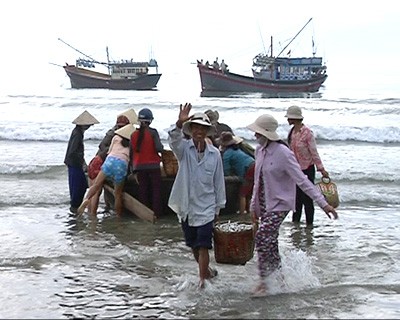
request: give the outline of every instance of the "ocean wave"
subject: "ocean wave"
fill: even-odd
[[[27,177],[32,176],[33,179],[39,178],[38,176],[42,177],[49,176],[49,177],[53,176],[55,177],[62,173],[66,172],[66,165],[34,165],[36,164],[28,165],[8,165],[0,164],[0,175],[13,176],[22,176]]]
[[[368,98],[364,99],[350,98],[346,98],[328,99],[322,98],[321,101],[323,101],[327,103],[346,103],[360,105],[360,104],[377,105],[393,105],[398,106],[400,103],[400,98],[396,98],[392,97],[394,98]]]
[[[312,129],[317,141],[344,142],[364,142],[381,144],[390,143],[400,143],[400,128],[391,126],[382,128],[372,127],[361,127],[355,126],[351,127],[341,126],[337,126],[333,127],[329,126],[313,126]],[[237,135],[249,141],[255,141],[254,133],[250,131],[247,128],[243,127],[241,128],[235,128],[234,131]],[[277,132],[282,139],[286,140],[288,132],[287,127],[279,127]]]
[[[313,126],[313,131],[316,139],[321,142],[325,141],[336,142],[364,142],[382,144],[395,144],[400,143],[400,127],[390,126],[382,128],[372,127],[353,127],[339,126],[335,127]],[[44,127],[37,128],[32,127],[28,130],[20,127],[16,128],[9,128],[6,130],[0,127],[0,140],[9,141],[56,142],[68,142],[72,129]],[[105,134],[110,127],[105,128],[91,128],[85,133],[84,140],[89,141],[99,142],[104,138]],[[232,128],[235,134],[251,142],[255,142],[254,133],[246,128]],[[169,128],[158,129],[161,140],[167,141]],[[286,140],[288,130],[282,128],[278,128],[277,132],[283,140]]]

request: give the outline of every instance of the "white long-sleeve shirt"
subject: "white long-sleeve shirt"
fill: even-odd
[[[182,129],[176,128],[169,132],[169,144],[171,149],[177,158],[179,167],[170,195],[168,205],[177,214],[179,221],[185,221],[187,217],[190,226],[201,226],[214,220],[216,214],[220,209],[225,207],[226,199],[224,174],[222,160],[219,149],[210,144],[206,144],[203,158],[199,162],[197,151],[192,139],[188,140],[183,138]]]

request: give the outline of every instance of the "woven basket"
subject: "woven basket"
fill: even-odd
[[[216,223],[214,230],[214,252],[216,263],[239,265],[245,265],[247,261],[253,258],[254,252],[254,224],[247,222],[226,222],[222,223]],[[233,224],[237,225],[231,228]],[[239,229],[235,227],[239,225]]]
[[[336,183],[332,182],[330,178],[322,178],[320,182],[316,183],[328,203],[329,204],[335,208],[339,207],[339,197],[337,188]]]
[[[164,171],[167,176],[176,176],[176,175],[178,171],[178,162],[174,154],[171,150],[164,150],[161,155],[163,166]]]

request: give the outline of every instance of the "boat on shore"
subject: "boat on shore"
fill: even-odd
[[[293,97],[305,95],[318,92],[320,88],[327,78],[326,67],[323,63],[322,57],[316,57],[314,50],[312,57],[281,57],[282,54],[307,25],[312,19],[312,17],[281,51],[277,56],[273,56],[273,41],[271,36],[270,54],[260,53],[253,58],[252,71],[252,77],[231,72],[226,68],[222,68],[216,63],[210,65],[197,60],[197,66],[199,71],[202,91],[201,96],[220,96],[247,93],[260,93],[268,97]]]
[[[109,60],[108,48],[106,48],[107,56],[107,62],[101,62],[96,60],[76,49],[62,40],[58,39],[81,54],[86,58],[78,58],[74,66],[67,63],[63,67],[70,80],[71,88],[78,89],[100,89],[123,90],[155,90],[160,79],[161,75],[158,71],[158,64],[155,59],[151,59],[147,62],[137,62],[132,59],[128,60],[114,61]],[[90,70],[97,67],[108,68],[108,73]]]
[[[177,214],[168,206],[168,201],[178,169],[178,163],[172,151],[168,150],[164,150],[162,154],[161,177],[161,199],[162,215],[173,215]],[[139,190],[139,186],[136,180],[129,177],[125,182],[123,198],[125,213],[134,215],[140,219],[154,223],[157,220],[152,210],[138,201]],[[226,203],[224,208],[220,210],[220,215],[229,214],[235,214],[239,209],[239,193],[241,182],[239,177],[235,176],[225,176]],[[109,181],[104,186],[104,199],[107,207],[114,208],[114,203],[113,186]]]
[[[135,215],[136,217],[149,222],[155,223],[157,219],[151,209],[142,204],[138,200],[138,184],[132,179],[128,179],[124,188],[124,212],[128,215]],[[239,209],[239,199],[240,179],[236,176],[225,176],[226,202],[225,208],[221,209],[220,215],[228,215],[235,214]],[[168,205],[168,200],[175,178],[168,176],[163,176],[161,182],[161,188],[162,216],[171,215],[176,215]],[[114,201],[113,188],[111,184],[106,184],[104,187],[104,198],[107,207],[114,208]]]

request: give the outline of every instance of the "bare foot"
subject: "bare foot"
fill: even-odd
[[[199,289],[204,289],[205,285],[205,280],[203,279],[202,278],[199,282]]]
[[[256,297],[254,298],[261,297],[265,297],[267,295],[266,286],[264,282],[260,282],[253,292],[252,293],[252,297]]]
[[[208,269],[208,275],[207,279],[211,279],[217,276],[218,275],[218,271],[217,270],[210,267]]]

